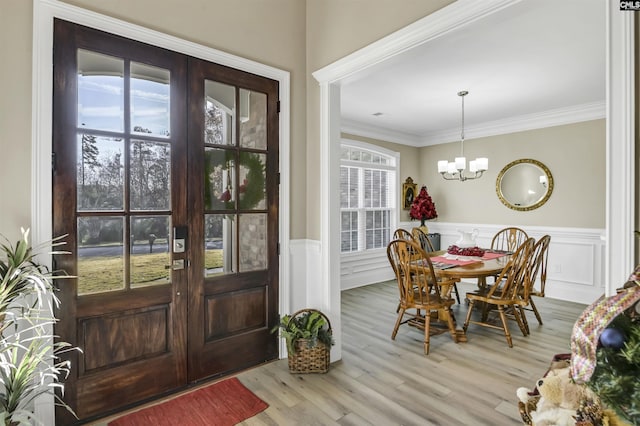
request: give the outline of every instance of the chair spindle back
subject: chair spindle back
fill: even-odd
[[[500,250],[514,252],[528,239],[527,233],[522,229],[515,227],[507,227],[496,233],[492,240],[491,245],[491,250]]]

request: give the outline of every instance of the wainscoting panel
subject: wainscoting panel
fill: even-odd
[[[321,246],[319,240],[299,239],[290,241],[290,261],[291,269],[290,273],[291,281],[290,309],[286,313],[292,313],[302,308],[315,307],[318,300],[322,300],[315,292],[322,292],[321,281],[322,274],[321,267]]]
[[[530,236],[537,239],[546,234],[551,235],[546,290],[547,297],[587,304],[592,302],[605,292],[604,281],[604,242],[605,229],[568,228],[528,226],[523,228]],[[341,289],[344,290],[387,280],[394,279],[393,273],[386,257],[386,249],[366,254],[361,253],[342,255],[341,260]],[[479,246],[488,247],[494,234],[508,225],[498,225],[436,222],[428,222],[429,232],[441,234],[441,248],[445,249],[459,238],[459,229],[468,232],[478,229],[477,241]],[[399,225],[408,230],[415,226],[415,222],[406,222]]]
[[[379,249],[366,254],[360,253],[350,254],[346,254],[341,257],[341,290],[345,290],[361,286],[388,280],[394,279],[395,277],[387,258],[386,249]]]

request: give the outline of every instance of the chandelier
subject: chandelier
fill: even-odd
[[[464,155],[464,98],[468,93],[468,91],[461,91],[457,94],[462,98],[462,120],[461,143],[461,155],[455,159],[452,163],[447,160],[442,160],[438,161],[438,171],[445,180],[455,180],[464,181],[474,179],[481,177],[488,168],[488,158],[484,157],[477,158],[469,162],[469,169],[467,173],[466,168],[466,158]]]

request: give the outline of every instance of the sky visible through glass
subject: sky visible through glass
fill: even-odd
[[[86,76],[80,75],[78,81],[78,126],[82,128],[120,132],[124,131],[124,83],[123,78],[118,76],[98,75]],[[169,84],[162,83],[138,78],[131,78],[131,129],[144,129],[144,133],[165,137],[169,135]]]

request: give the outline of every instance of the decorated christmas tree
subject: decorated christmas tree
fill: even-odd
[[[422,187],[419,193],[415,198],[411,206],[409,214],[412,219],[417,219],[421,220],[421,226],[425,226],[425,221],[436,218],[438,217],[435,205],[430,195],[428,194],[426,186],[422,186]]]
[[[583,382],[594,391],[604,406],[614,411],[621,418],[633,425],[640,425],[640,265],[638,265],[623,288],[619,289],[617,294],[607,298],[603,297],[587,308],[574,327],[572,338],[572,377],[578,382]],[[578,422],[575,424],[590,424]]]

